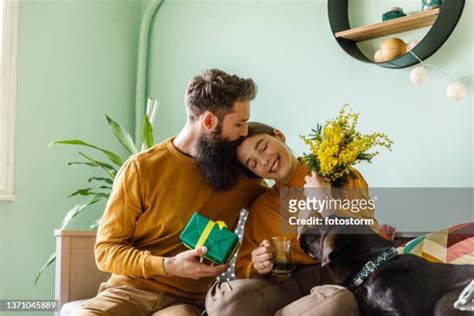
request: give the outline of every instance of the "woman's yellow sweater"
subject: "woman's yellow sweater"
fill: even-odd
[[[265,239],[269,240],[276,236],[292,238],[292,263],[297,265],[300,264],[314,264],[318,262],[306,254],[299,246],[296,240],[298,232],[296,226],[285,225],[281,223],[288,223],[288,219],[285,214],[289,214],[286,209],[281,212],[281,195],[293,189],[301,191],[305,183],[305,178],[310,172],[306,164],[300,159],[295,175],[288,185],[282,185],[277,183],[254,201],[251,207],[245,226],[243,241],[236,263],[236,272],[238,278],[248,278],[257,277],[258,273],[253,267],[251,253]],[[348,176],[348,180],[343,186],[343,190],[333,190],[333,196],[337,199],[351,198],[351,196],[340,196],[343,195],[352,195],[356,193],[359,199],[369,199],[368,185],[363,177],[357,170],[353,169],[355,177]],[[375,224],[371,227],[375,230],[378,230],[378,225],[374,217],[374,210],[370,208],[364,208],[355,214],[348,209],[338,209],[337,214],[355,218],[367,218],[374,219]]]

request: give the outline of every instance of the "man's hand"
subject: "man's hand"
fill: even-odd
[[[207,247],[203,247],[194,249],[182,252],[173,257],[167,258],[164,259],[164,269],[168,275],[177,276],[186,278],[199,279],[205,277],[215,277],[224,272],[229,268],[228,264],[216,266],[212,266],[202,263],[202,260],[198,261],[198,258],[202,259],[202,257],[207,251]]]
[[[272,271],[273,265],[273,250],[271,245],[268,240],[263,240],[259,247],[253,250],[251,254],[252,256],[252,262],[255,269],[259,274],[264,275]]]

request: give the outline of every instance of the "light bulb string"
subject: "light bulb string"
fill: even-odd
[[[469,79],[474,77],[474,75],[470,75],[463,77],[458,80],[461,81]]]
[[[472,78],[474,75],[471,75],[465,76],[461,78],[457,78],[442,70],[438,67],[436,66],[425,62],[414,53],[410,50],[408,52],[412,55],[421,63],[422,67],[430,67],[449,78],[453,81],[458,81],[458,82]]]

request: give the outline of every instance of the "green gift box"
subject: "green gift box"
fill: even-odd
[[[195,212],[180,235],[180,239],[186,247],[193,249],[206,246],[208,250],[204,257],[213,262],[220,265],[228,262],[240,245],[238,236],[227,228],[224,222],[220,221],[215,222],[203,216],[197,212]]]

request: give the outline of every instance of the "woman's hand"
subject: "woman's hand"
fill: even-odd
[[[304,187],[307,188],[319,188],[323,189],[332,187],[331,186],[331,184],[322,178],[314,171],[312,171],[310,177],[309,175],[305,177],[305,183]]]
[[[305,186],[304,184],[305,191],[305,195],[309,197],[326,198],[324,197],[332,198],[331,191],[331,184],[319,176],[317,174],[315,171],[312,171],[311,176],[305,176]]]
[[[386,239],[394,241],[393,240],[395,239],[396,229],[395,227],[388,225],[384,224],[379,226],[379,230],[378,233],[383,237]]]
[[[252,256],[252,260],[253,266],[257,272],[261,275],[265,275],[272,271],[273,265],[273,250],[271,245],[268,240],[263,240],[259,247],[253,250],[251,254]]]
[[[311,176],[306,176],[305,178],[304,193],[307,198],[314,198],[321,201],[325,200],[329,200],[333,199],[331,191],[331,186],[330,182],[326,181],[322,178],[314,171],[312,171]],[[336,210],[330,208],[326,206],[322,209],[318,209],[317,212],[321,214],[324,218],[325,217],[332,215],[336,213]]]

